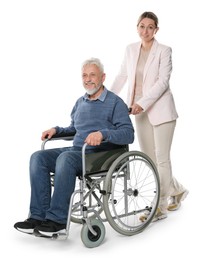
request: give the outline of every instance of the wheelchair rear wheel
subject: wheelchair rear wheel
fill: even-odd
[[[123,154],[116,159],[111,166],[104,181],[104,188],[105,194],[103,198],[104,208],[105,214],[110,225],[119,233],[127,236],[139,233],[145,229],[151,222],[155,214],[158,205],[160,192],[159,176],[156,167],[150,158],[144,153],[137,151],[130,151]],[[141,215],[148,211],[148,219],[144,222],[140,222]]]

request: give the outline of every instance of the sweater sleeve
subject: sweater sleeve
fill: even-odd
[[[112,143],[120,145],[125,144],[129,144],[133,143],[134,139],[134,129],[128,113],[128,108],[124,102],[119,98],[114,108],[113,113],[112,122],[115,127],[114,129],[101,129],[100,131],[102,134],[105,140]]]

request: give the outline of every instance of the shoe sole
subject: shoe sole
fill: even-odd
[[[44,235],[40,233],[39,232],[38,230],[34,230],[33,235],[35,235],[35,237],[49,238],[51,238],[51,237]]]
[[[39,230],[35,230],[34,232],[38,234],[38,233],[46,237],[55,237],[60,235],[64,236],[62,235],[66,235],[66,229],[62,229],[64,230],[60,230],[55,232],[47,232]]]
[[[34,232],[34,230],[33,229],[29,229],[15,228],[19,231],[27,234],[33,234]]]
[[[162,215],[158,217],[154,217],[152,221],[153,222],[155,222],[159,220],[163,220],[163,219],[167,218],[167,215]]]
[[[18,228],[16,228],[17,230],[23,233],[31,235],[35,235],[37,237],[48,237],[46,236],[45,236],[39,233],[39,232],[32,229],[27,230],[26,228],[26,230]]]

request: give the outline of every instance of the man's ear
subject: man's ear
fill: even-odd
[[[104,82],[106,77],[106,75],[107,74],[103,73],[102,78],[102,82]]]

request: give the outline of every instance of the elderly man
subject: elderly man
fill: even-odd
[[[82,171],[82,157],[81,150],[84,143],[87,143],[86,153],[91,153],[119,148],[121,145],[133,143],[134,139],[134,130],[128,112],[128,108],[122,99],[113,93],[107,90],[103,84],[105,77],[103,66],[99,59],[94,58],[84,61],[82,67],[82,80],[86,93],[76,101],[71,113],[71,124],[67,127],[59,127],[57,126],[43,132],[41,139],[50,138],[57,134],[74,134],[73,146],[71,147],[42,150],[33,153],[30,159],[30,172],[31,194],[29,216],[24,222],[17,222],[14,226],[17,230],[27,233],[40,232],[44,235],[49,236],[59,233],[65,233],[67,219],[70,199],[75,187],[76,176],[80,175]],[[54,188],[53,194],[51,194],[50,172],[55,173]]]

